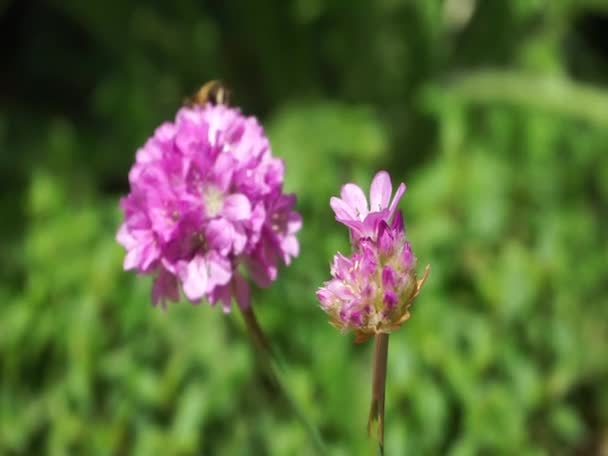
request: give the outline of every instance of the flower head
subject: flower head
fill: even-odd
[[[205,298],[212,303],[220,301],[228,311],[234,295],[241,305],[249,305],[248,286],[238,270],[239,265],[255,266],[250,274],[258,284],[264,286],[276,279],[279,261],[288,264],[298,253],[298,242],[295,236],[301,225],[301,216],[294,211],[295,196],[284,194],[282,189],[284,169],[282,161],[272,156],[269,143],[256,119],[244,117],[238,110],[221,105],[183,107],[177,114],[175,122],[162,124],[136,155],[136,161],[129,174],[131,192],[120,201],[125,218],[117,233],[117,240],[127,251],[123,267],[156,276],[151,296],[154,304],[178,299],[180,285],[186,298],[195,303]]]
[[[391,332],[409,318],[409,308],[419,292],[428,274],[428,265],[422,279],[417,280],[416,269],[417,260],[406,238],[402,213],[396,210],[396,206],[405,188],[404,184],[400,185],[393,202],[389,204],[391,189],[390,179],[385,171],[375,176],[370,195],[372,206],[371,212],[362,191],[353,184],[344,185],[342,192],[342,199],[332,198],[331,204],[337,219],[349,227],[354,251],[350,257],[336,253],[331,268],[332,279],[326,282],[316,293],[323,310],[327,311],[331,324],[344,331],[351,329],[355,331],[360,342],[371,335]]]

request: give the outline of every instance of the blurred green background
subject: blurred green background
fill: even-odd
[[[120,218],[117,198],[128,191],[127,174],[137,149],[163,120],[172,119],[183,98],[208,79],[221,78],[233,88],[233,102],[261,119],[272,141],[274,153],[287,161],[286,190],[297,192],[304,221],[301,255],[272,288],[255,293],[258,318],[290,365],[286,381],[308,415],[318,424],[333,455],[369,454],[365,431],[370,392],[372,343],[359,345],[329,326],[314,297],[316,287],[329,277],[329,260],[336,250],[348,251],[347,233],[334,219],[327,200],[349,179],[366,187],[377,169],[386,169],[409,186],[402,206],[412,243],[421,265],[432,264],[431,274],[407,324],[391,337],[387,398],[387,454],[438,455],[607,455],[608,451],[608,1],[598,0],[352,0],[161,1],[0,0],[0,371],[0,455],[211,455],[316,454],[303,429],[257,367],[238,311],[226,316],[218,309],[179,303],[163,312],[149,305],[150,279],[122,271],[123,250],[113,240]]]

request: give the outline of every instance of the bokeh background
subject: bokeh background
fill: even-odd
[[[123,252],[113,239],[120,220],[118,197],[128,191],[127,174],[136,150],[162,121],[172,118],[184,97],[208,79],[221,78],[233,88],[233,102],[263,122],[276,154],[286,160],[286,190],[297,192],[304,219],[301,255],[272,288],[256,292],[255,303],[260,321],[290,366],[285,380],[307,414],[318,424],[332,455],[370,454],[364,430],[369,406],[372,343],[358,345],[329,326],[313,295],[329,274],[329,260],[336,250],[348,251],[347,232],[334,220],[327,201],[348,180],[367,186],[377,169],[386,169],[409,186],[402,206],[410,238],[421,265],[432,264],[431,274],[407,324],[391,337],[387,394],[387,454],[438,455],[607,455],[608,447],[608,2],[601,0],[339,0],[173,1],[0,0],[0,455],[211,455],[316,454],[305,432],[257,366],[239,313],[180,302],[164,312],[149,305],[150,279],[122,271]]]

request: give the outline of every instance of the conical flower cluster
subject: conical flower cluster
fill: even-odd
[[[381,171],[374,178],[371,185],[369,206],[364,192],[354,184],[347,184],[342,188],[341,198],[333,197],[330,203],[337,220],[349,228],[353,251],[349,258],[337,252],[333,260],[331,268],[332,279],[325,283],[316,293],[321,305],[328,314],[332,324],[343,331],[354,330],[358,340],[364,340],[371,335],[391,332],[409,318],[409,308],[418,293],[428,274],[428,266],[422,279],[417,281],[416,270],[417,261],[407,240],[401,211],[397,211],[397,206],[405,190],[405,184],[400,184],[391,202],[392,184],[387,172]]]

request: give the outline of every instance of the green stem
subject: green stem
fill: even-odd
[[[385,389],[387,368],[388,348],[388,334],[381,333],[375,336],[375,344],[373,374],[372,395],[368,425],[368,434],[378,441],[378,454],[384,455],[384,419],[385,397]]]
[[[268,356],[272,356],[270,344],[259,324],[251,306],[246,309],[239,307],[241,311],[248,331],[253,341],[256,348],[260,350]]]
[[[274,385],[282,394],[308,433],[317,450],[317,454],[321,455],[326,454],[325,446],[318,430],[308,419],[286,387],[283,380],[284,370],[278,360],[277,354],[273,352],[272,348],[255,315],[251,305],[246,310],[240,306],[238,306],[243,316],[247,329],[256,349],[260,355],[262,364]]]

